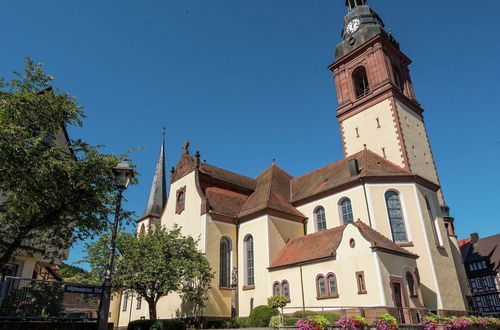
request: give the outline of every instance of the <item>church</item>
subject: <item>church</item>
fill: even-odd
[[[167,228],[179,225],[185,235],[200,238],[199,247],[207,256],[215,275],[204,312],[206,318],[247,317],[254,307],[267,304],[267,297],[281,293],[288,299],[285,314],[300,310],[331,311],[363,315],[370,319],[386,312],[396,315],[401,323],[418,323],[422,316],[430,312],[445,316],[462,314],[467,310],[466,299],[470,294],[454,228],[454,221],[445,202],[423,116],[424,111],[417,100],[409,71],[410,59],[401,51],[399,43],[388,31],[379,15],[363,0],[346,0],[348,12],[343,21],[342,39],[336,47],[334,63],[327,68],[333,73],[338,99],[337,116],[345,158],[296,178],[274,163],[254,179],[201,161],[199,152],[192,154],[186,142],[176,167],[172,168],[168,187],[165,173],[164,142],[161,147],[147,208],[136,224],[139,233],[161,225]],[[148,318],[148,307],[135,297],[123,295],[112,311],[109,319],[120,326],[126,326],[130,320]],[[159,300],[158,318],[173,318],[179,315],[181,299],[172,295]]]

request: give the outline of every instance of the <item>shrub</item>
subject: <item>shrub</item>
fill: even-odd
[[[319,313],[309,310],[303,310],[305,311],[299,310],[299,311],[295,311],[292,315],[293,317],[300,318],[305,318],[311,316],[311,317]]]
[[[279,328],[282,324],[281,325],[281,320],[280,316],[272,316],[269,323],[269,327],[275,328]]]
[[[312,318],[313,324],[315,329],[323,330],[324,329],[330,325],[330,323],[326,317],[322,315],[316,315]]]
[[[206,328],[211,329],[225,329],[238,328],[240,327],[237,320],[233,318],[225,318],[223,319],[207,321],[206,326]]]
[[[238,326],[238,328],[244,328],[248,327],[248,318],[246,317],[235,318],[235,322]]]
[[[127,329],[128,330],[186,330],[186,326],[184,322],[177,320],[137,320],[129,323]]]
[[[267,299],[268,302],[268,306],[272,308],[280,308],[285,307],[288,302],[286,297],[283,295],[273,295]]]
[[[381,316],[377,318],[374,320],[373,325],[379,330],[393,330],[397,329],[398,326],[396,318],[391,315],[387,313],[386,313]]]
[[[256,307],[252,310],[248,319],[248,326],[253,327],[267,327],[269,324],[271,317],[279,314],[278,310],[274,308],[271,308],[265,305],[261,305]]]
[[[326,312],[320,315],[323,315],[330,323],[331,324],[336,324],[334,323],[340,319],[340,315],[330,312]]]
[[[289,317],[285,317],[283,321],[283,325],[286,326],[294,326],[296,322],[298,319],[299,318]]]

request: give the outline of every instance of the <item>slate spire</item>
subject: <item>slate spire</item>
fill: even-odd
[[[148,203],[145,210],[140,218],[140,220],[147,218],[160,218],[161,216],[167,200],[167,194],[165,168],[165,156],[164,152],[165,142],[165,132],[163,135],[160,151],[156,165],[155,174],[153,179],[150,193]]]

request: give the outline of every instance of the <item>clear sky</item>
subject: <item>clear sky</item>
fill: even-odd
[[[55,1],[23,0],[3,2],[0,17],[3,32],[0,56],[0,76],[8,77],[12,70],[21,70],[25,55],[44,63],[46,71],[57,78],[55,86],[78,97],[88,116],[82,129],[69,129],[72,138],[81,138],[93,144],[105,145],[104,151],[120,154],[134,147],[145,146],[132,156],[139,167],[140,185],[127,189],[125,207],[140,214],[146,205],[163,127],[167,128],[166,156],[168,168],[175,165],[180,155],[183,139],[190,140],[192,153],[198,149],[209,163],[253,177],[264,171],[276,157],[277,164],[293,175],[300,175],[342,158],[338,124],[335,117],[336,97],[332,76],[326,67],[333,62],[333,52],[340,39],[342,19],[346,12],[343,0],[118,0]],[[455,218],[459,237],[464,238],[474,231],[483,237],[500,232],[499,197],[500,171],[496,168],[500,161],[500,108],[498,104],[500,68],[500,1],[371,0],[372,5],[401,44],[401,48],[413,61],[411,73],[418,100],[425,110],[424,115],[445,196]],[[69,262],[81,258],[81,242],[72,249]]]

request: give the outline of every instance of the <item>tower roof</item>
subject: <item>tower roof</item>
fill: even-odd
[[[152,183],[148,203],[145,210],[139,220],[150,217],[159,218],[161,217],[164,208],[167,200],[166,179],[165,174],[165,158],[164,151],[165,139],[163,136],[158,159],[156,165],[155,174]]]

